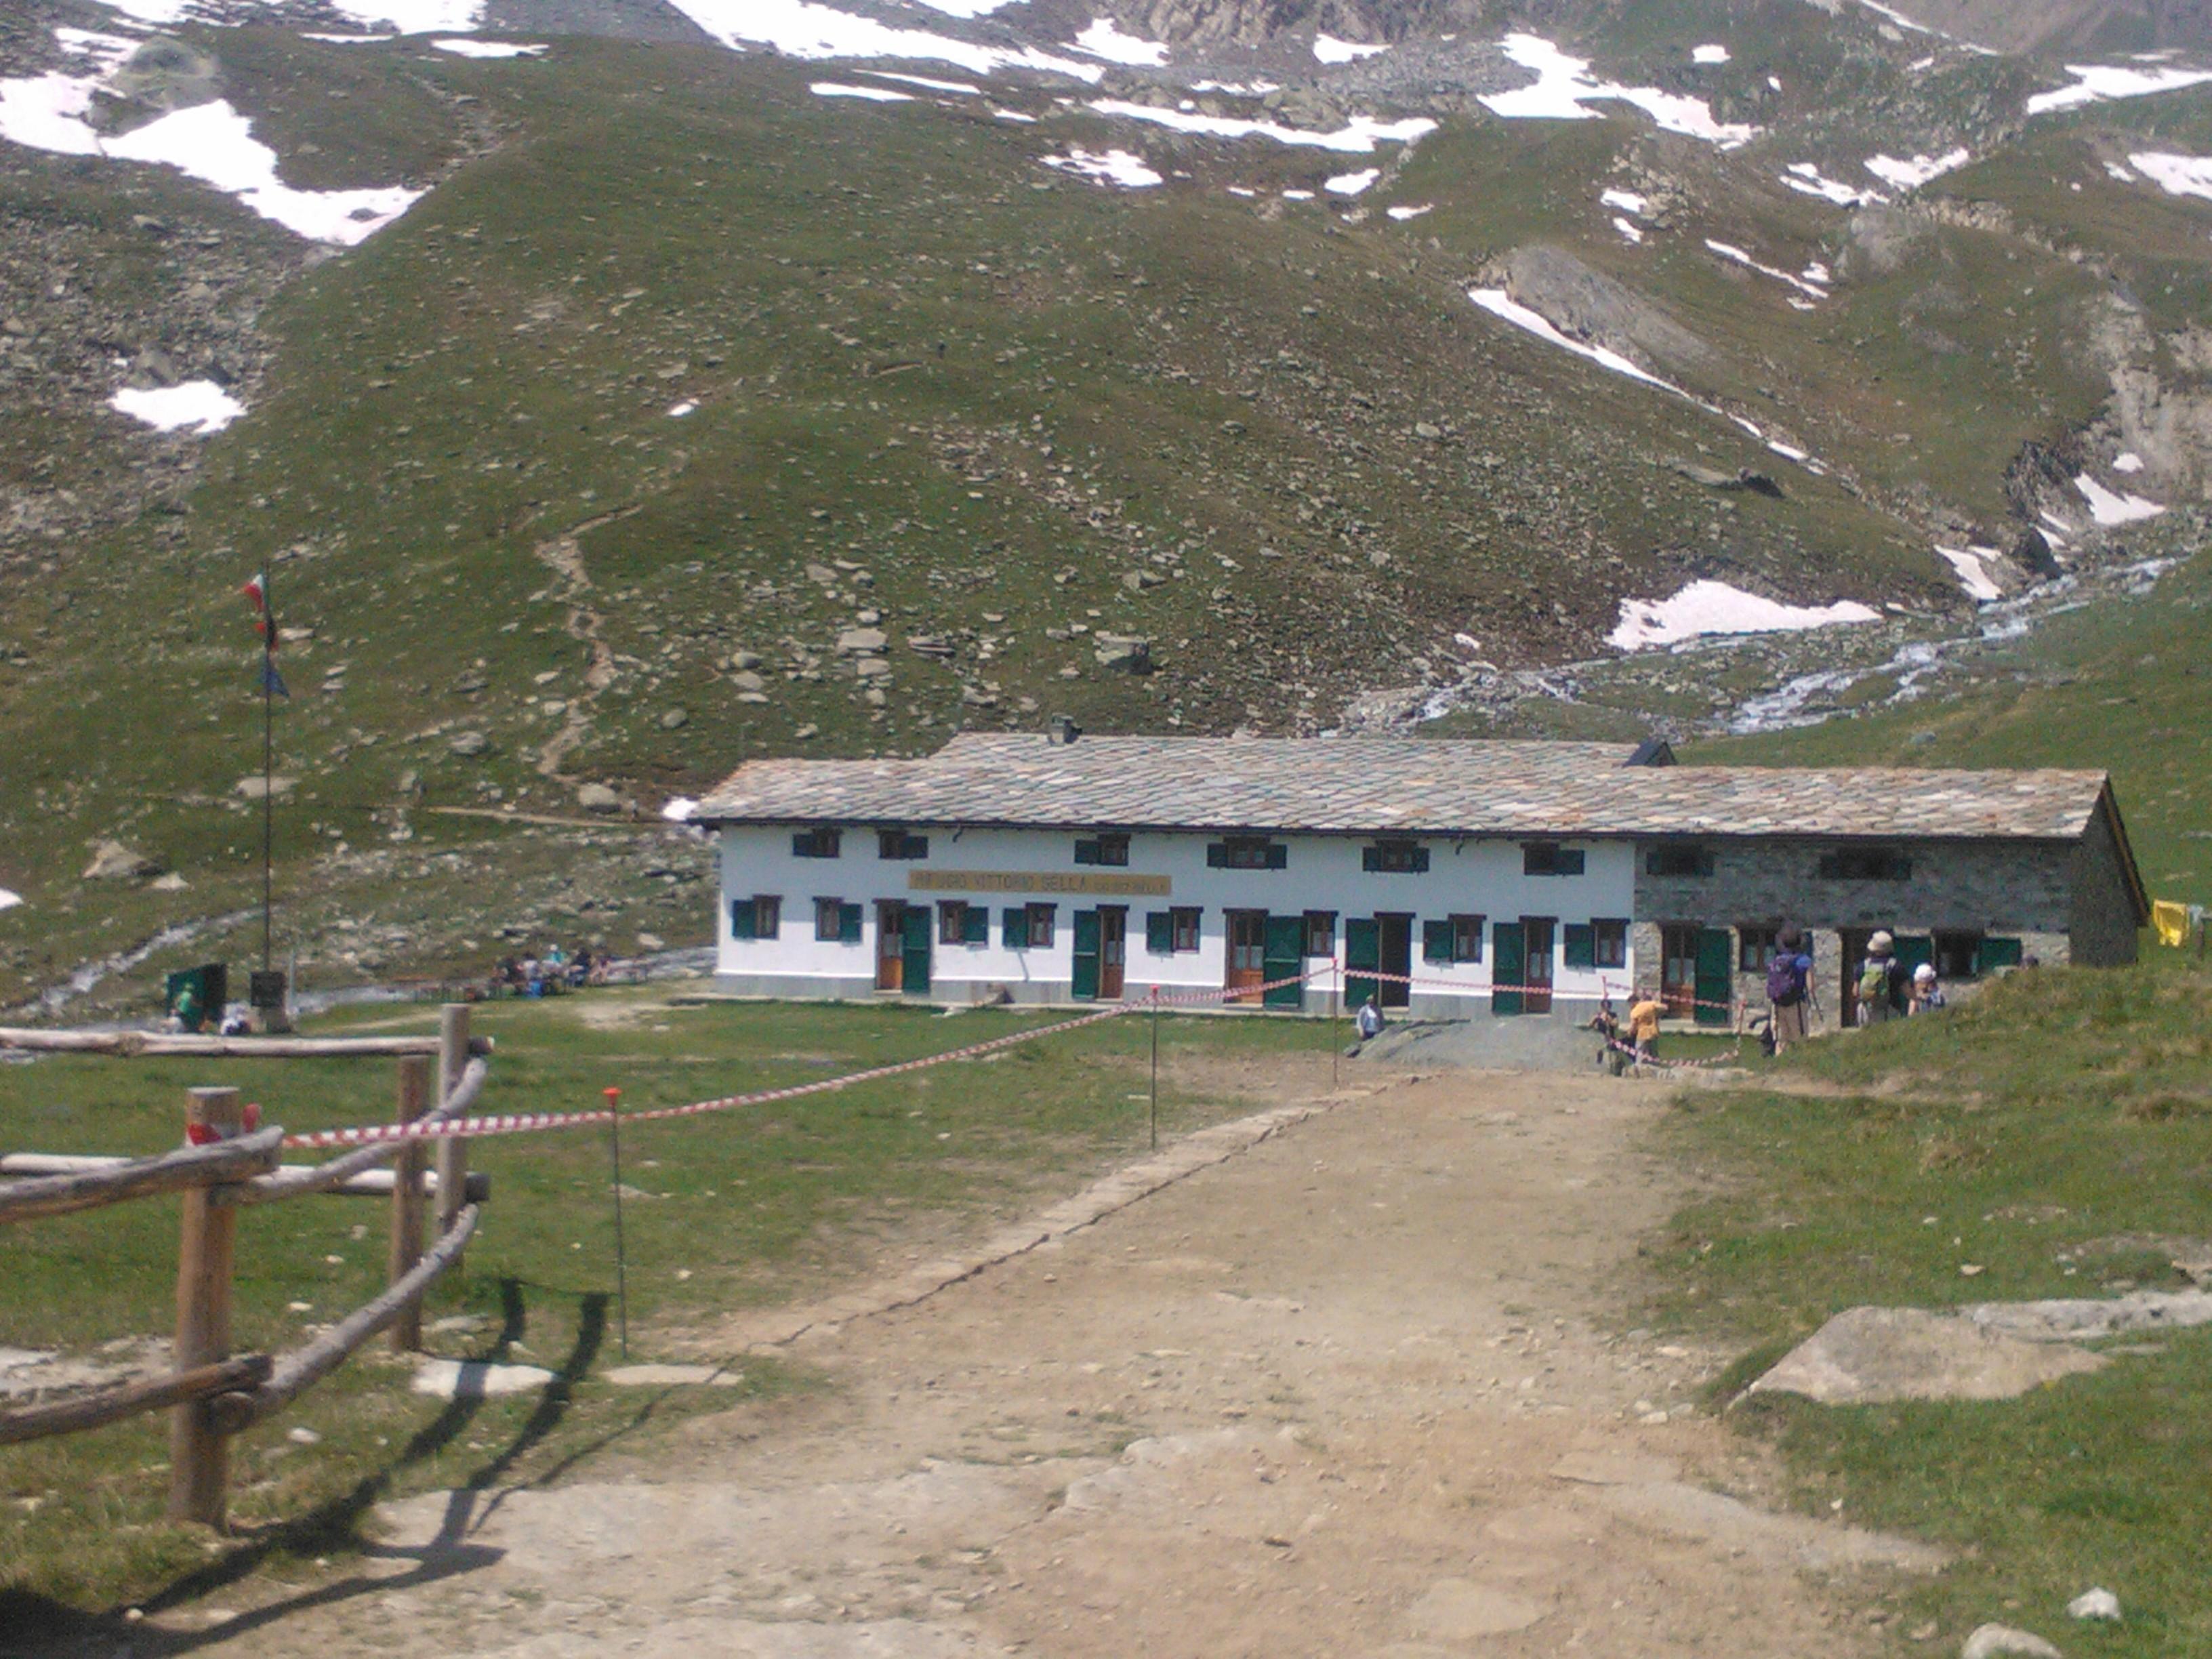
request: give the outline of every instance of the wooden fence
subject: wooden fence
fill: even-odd
[[[93,1429],[145,1411],[168,1408],[172,1413],[169,1516],[221,1527],[225,1515],[229,1438],[290,1402],[378,1333],[389,1329],[397,1352],[421,1348],[421,1302],[429,1285],[459,1261],[489,1197],[488,1176],[467,1170],[465,1139],[438,1138],[435,1173],[425,1170],[422,1140],[365,1146],[314,1165],[281,1165],[282,1127],[249,1127],[235,1087],[187,1090],[186,1147],[156,1157],[136,1159],[15,1152],[0,1158],[0,1224],[26,1221],[177,1191],[183,1194],[172,1371],[0,1413],[0,1444]],[[302,1346],[282,1355],[231,1354],[231,1301],[237,1212],[242,1207],[319,1194],[389,1196],[391,1227],[386,1290]],[[488,1074],[489,1041],[471,1039],[467,1005],[444,1006],[436,1038],[232,1039],[168,1035],[52,1032],[0,1029],[0,1046],[122,1055],[195,1054],[279,1058],[333,1054],[396,1056],[398,1121],[465,1117],[478,1098]],[[436,1200],[434,1241],[424,1249],[425,1198]]]

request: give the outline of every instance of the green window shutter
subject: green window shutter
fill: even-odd
[[[1303,1006],[1304,985],[1296,978],[1304,969],[1304,921],[1303,915],[1268,915],[1263,931],[1262,974],[1272,988],[1263,994],[1263,1006],[1295,1009]],[[1272,983],[1284,979],[1292,982],[1285,984]]]
[[[1562,850],[1559,859],[1558,871],[1560,875],[1578,877],[1585,874],[1586,854],[1583,849]]]
[[[1216,842],[1208,844],[1206,849],[1206,863],[1208,868],[1226,868],[1228,861],[1226,843]]]
[[[1287,867],[1287,845],[1284,843],[1271,843],[1267,848],[1265,868],[1271,870],[1282,870]]]
[[[731,901],[732,938],[736,940],[747,941],[756,939],[755,905],[750,896]]]
[[[1424,961],[1431,963],[1449,963],[1453,959],[1453,926],[1449,920],[1428,920],[1424,922],[1422,937]]]
[[[858,944],[861,939],[863,907],[856,902],[842,905],[840,914],[839,942],[846,944]]]
[[[1987,974],[2000,969],[2019,967],[2023,960],[2022,941],[2016,938],[1988,937],[1982,939],[1977,952],[1975,967],[1977,974]]]
[[[1725,1026],[1730,1023],[1733,1000],[1735,954],[1732,936],[1727,929],[1702,929],[1698,935],[1694,985],[1698,1005],[1692,1018],[1698,1025]]]
[[[1024,907],[1005,907],[1001,912],[1002,944],[1006,949],[1026,950],[1028,944],[1027,915]]]
[[[1525,970],[1526,933],[1519,921],[1501,921],[1494,925],[1492,951],[1492,977],[1494,985],[1504,988],[1492,992],[1492,1014],[1519,1016],[1524,1012],[1522,992],[1519,989]]]
[[[1346,1006],[1356,1009],[1377,994],[1378,983],[1371,975],[1379,965],[1379,930],[1376,920],[1370,918],[1347,918],[1344,924],[1344,947],[1346,974],[1344,984],[1344,997]]]
[[[1099,841],[1094,839],[1076,841],[1074,844],[1073,860],[1076,865],[1098,865],[1101,861]]]
[[[1412,871],[1416,873],[1427,873],[1430,869],[1430,850],[1425,846],[1413,848],[1412,860]]]
[[[1368,846],[1362,849],[1363,871],[1366,872],[1373,873],[1381,872],[1382,849],[1376,846]]]
[[[971,945],[988,945],[989,930],[988,908],[980,904],[969,904],[963,916],[963,943]]]
[[[1595,927],[1588,924],[1567,924],[1564,929],[1563,965],[1568,969],[1594,969],[1595,966]]]
[[[1174,933],[1172,912],[1147,912],[1146,926],[1146,949],[1149,953],[1158,955],[1170,955],[1173,952]]]
[[[1074,911],[1071,994],[1075,1000],[1096,1000],[1099,992],[1101,932],[1098,912],[1095,909]]]

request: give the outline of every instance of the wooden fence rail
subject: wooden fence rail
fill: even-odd
[[[378,1333],[392,1328],[396,1347],[420,1347],[420,1304],[430,1285],[459,1262],[490,1193],[487,1176],[467,1170],[465,1142],[441,1138],[434,1176],[426,1171],[423,1141],[389,1142],[352,1150],[318,1165],[280,1167],[281,1127],[245,1131],[246,1112],[235,1087],[188,1090],[187,1136],[214,1140],[151,1158],[103,1158],[18,1153],[0,1160],[0,1223],[67,1213],[166,1192],[182,1193],[173,1371],[0,1413],[0,1444],[95,1428],[150,1409],[171,1410],[170,1516],[221,1527],[224,1519],[230,1437],[295,1399]],[[231,1355],[231,1304],[238,1212],[244,1207],[316,1193],[388,1194],[393,1218],[386,1289],[302,1346],[280,1357]],[[0,1045],[115,1054],[197,1054],[262,1058],[375,1054],[398,1058],[398,1121],[446,1121],[467,1115],[488,1079],[489,1040],[470,1038],[466,1006],[447,1007],[436,1038],[235,1040],[137,1034],[24,1032],[0,1028]],[[438,1199],[439,1235],[426,1251],[422,1237],[425,1198]]]
[[[0,1027],[0,1047],[31,1051],[99,1054],[121,1057],[197,1056],[201,1057],[287,1059],[324,1057],[398,1056],[410,1054],[440,1055],[444,1037],[395,1036],[316,1038],[248,1036],[235,1037],[185,1033],[137,1031],[65,1031],[32,1028]],[[480,1036],[468,1040],[469,1053],[486,1055],[494,1050],[493,1038]]]
[[[190,1146],[153,1158],[119,1160],[107,1167],[51,1174],[0,1185],[0,1224],[49,1217],[167,1192],[203,1188],[276,1170],[283,1133],[281,1128],[268,1128],[235,1139],[207,1146]]]

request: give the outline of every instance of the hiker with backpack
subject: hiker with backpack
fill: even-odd
[[[1794,927],[1782,929],[1766,971],[1766,994],[1770,1005],[1770,1033],[1774,1051],[1779,1054],[1793,1043],[1804,1042],[1808,1034],[1808,1012],[1812,995],[1814,961],[1803,950],[1802,933]]]
[[[1885,930],[1875,932],[1869,939],[1855,981],[1857,1024],[1867,1026],[1902,1017],[1907,1011],[1910,980],[1906,970],[1895,957],[1893,935]]]

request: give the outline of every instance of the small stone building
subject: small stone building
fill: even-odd
[[[1678,766],[1665,745],[1381,738],[1269,739],[1085,736],[1065,725],[1053,735],[968,734],[922,759],[754,761],[733,774],[695,813],[722,842],[718,979],[731,992],[763,995],[1087,1001],[1162,995],[1318,1012],[1367,998],[1424,1015],[1585,1021],[1602,1000],[1658,988],[1680,1017],[1724,1025],[1739,1002],[1763,1006],[1766,960],[1784,924],[1808,931],[1818,966],[1818,1024],[1849,1016],[1852,965],[1877,927],[1959,985],[2029,962],[2103,965],[2132,962],[2148,908],[2107,776],[2104,773]]]

